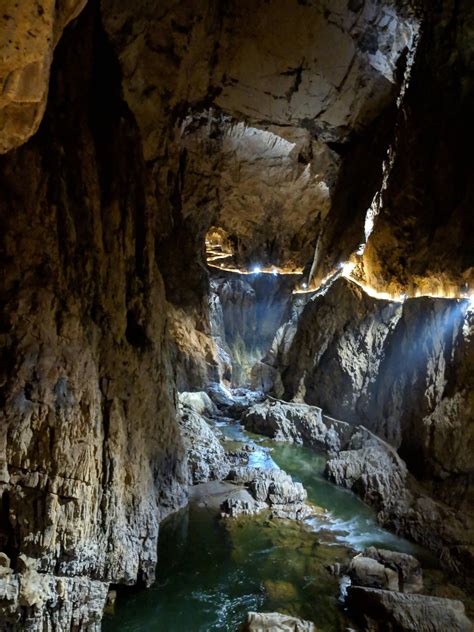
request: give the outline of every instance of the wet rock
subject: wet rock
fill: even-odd
[[[227,388],[220,383],[214,382],[207,386],[206,391],[210,398],[217,407],[223,412],[228,414],[230,409],[234,406],[234,401],[231,390]]]
[[[278,441],[283,441],[300,444],[333,452],[337,452],[345,446],[353,432],[353,428],[349,424],[335,420],[323,415],[320,408],[303,404],[289,403],[272,399],[268,399],[264,402],[253,406],[244,413],[241,419],[242,424],[250,431],[268,436]]]
[[[115,609],[117,597],[117,591],[115,590],[109,590],[107,594],[107,595],[104,607],[104,613],[111,614],[113,615],[115,613]]]
[[[360,555],[354,557],[349,566],[348,573],[353,585],[387,589],[399,591],[399,581],[397,572],[385,566],[374,559]]]
[[[240,489],[231,492],[221,505],[222,515],[225,517],[234,518],[240,516],[245,516],[254,515],[268,508],[268,505],[262,501],[258,501],[247,489]]]
[[[370,558],[377,561],[385,567],[393,570],[397,572],[399,581],[399,586],[398,590],[401,592],[418,592],[422,590],[423,586],[423,576],[420,562],[414,556],[407,554],[373,547],[369,547],[361,554],[366,558]]]
[[[226,456],[229,462],[232,469],[247,465],[249,461],[249,453],[243,450],[231,451],[226,451]]]
[[[10,558],[4,552],[0,552],[0,567],[3,568],[10,568],[11,562]]]
[[[273,517],[286,518],[298,520],[302,520],[313,514],[313,509],[306,504],[307,494],[301,483],[293,481],[291,477],[282,470],[240,467],[231,471],[228,479],[246,486],[246,494],[237,496],[228,504],[223,506],[223,511],[232,517],[243,513],[247,514],[256,513],[269,508]]]
[[[244,629],[247,632],[316,632],[316,626],[311,622],[307,621],[290,616],[278,613],[258,613],[250,612],[248,614]]]
[[[243,412],[256,403],[261,402],[265,397],[261,391],[254,391],[245,387],[240,387],[231,390],[233,403],[228,409],[228,414],[234,418],[239,419]]]
[[[201,391],[199,392],[183,392],[179,393],[179,402],[183,405],[194,410],[197,414],[201,415],[212,416],[217,412],[217,408],[206,392]]]
[[[473,557],[474,523],[469,517],[457,513],[443,503],[430,498],[417,482],[409,473],[405,464],[392,447],[365,429],[360,428],[354,435],[348,447],[357,448],[343,451],[329,459],[326,465],[326,475],[331,481],[353,490],[366,502],[376,508],[378,521],[383,525],[420,543],[438,554],[443,565],[455,572],[469,576]]]
[[[194,484],[214,480],[222,480],[228,475],[230,468],[225,452],[215,432],[205,418],[186,406],[181,407],[181,416],[179,422],[184,445],[186,449],[190,478]]]
[[[406,466],[393,448],[381,440],[366,433],[358,433],[349,447],[360,442],[364,447],[342,451],[328,460],[325,472],[329,479],[337,484],[354,490],[369,504],[382,507],[390,503],[392,498],[402,495],[405,491],[408,474]]]
[[[347,604],[352,613],[367,629],[375,632],[379,631],[394,630],[402,632],[455,632],[472,632],[472,624],[466,616],[463,603],[455,600],[374,589],[375,588],[349,587],[348,592]]]

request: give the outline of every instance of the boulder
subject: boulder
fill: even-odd
[[[243,414],[241,420],[246,429],[269,437],[278,441],[282,441],[304,445],[315,448],[336,452],[344,448],[349,440],[354,430],[349,424],[323,416],[321,409],[315,406],[309,406],[305,404],[291,403],[273,399],[268,399],[251,407]]]
[[[423,587],[423,580],[422,569],[420,563],[414,556],[407,554],[373,547],[369,547],[361,554],[366,558],[370,558],[381,564],[387,569],[391,569],[397,573],[399,582],[399,590],[402,592],[419,592]]]
[[[399,582],[398,573],[392,569],[386,567],[382,564],[374,559],[366,557],[362,554],[358,554],[350,563],[348,571],[349,576],[353,585],[367,587],[382,588],[397,591],[399,590]]]
[[[316,626],[311,622],[287,615],[278,613],[262,613],[248,612],[247,619],[244,628],[244,632],[316,632]]]
[[[225,517],[233,518],[244,515],[254,515],[268,508],[268,506],[265,502],[256,500],[246,489],[240,489],[231,492],[221,505],[222,515]]]
[[[313,511],[306,503],[307,494],[301,483],[293,481],[291,477],[283,470],[241,467],[230,471],[229,480],[246,486],[246,494],[237,495],[233,493],[223,504],[222,509],[224,514],[233,517],[242,514],[254,514],[266,509],[270,509],[273,517],[302,520],[312,515]]]
[[[207,393],[214,404],[223,412],[227,412],[234,404],[231,390],[227,388],[221,384],[217,382],[211,382],[207,388]]]
[[[366,437],[360,441],[363,447],[343,451],[328,461],[326,467],[326,475],[330,481],[356,491],[364,501],[379,508],[384,507],[390,503],[393,498],[402,494],[406,486],[407,468],[394,449],[386,443],[366,432]],[[355,436],[350,447],[358,442],[359,437]]]
[[[465,614],[464,606],[461,601],[448,599],[354,586],[348,589],[347,605],[355,618],[368,630],[375,632],[472,632],[472,626]]]
[[[202,391],[194,392],[185,392],[187,391],[179,393],[179,402],[183,405],[194,410],[197,414],[202,415],[211,416],[217,412],[217,408],[207,393]]]

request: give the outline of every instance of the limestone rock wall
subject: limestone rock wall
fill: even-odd
[[[405,56],[414,46],[419,21],[413,8],[418,1],[308,2],[273,0],[265,3],[204,0],[175,3],[170,0],[161,3],[102,0],[103,21],[120,60],[124,96],[139,125],[147,161],[152,165],[157,191],[173,188],[174,196],[162,198],[164,262],[178,249],[187,252],[175,275],[190,274],[199,288],[199,258],[189,253],[192,242],[196,253],[207,229],[214,224],[225,228],[235,242],[238,263],[248,265],[256,258],[278,265],[310,265],[319,234],[328,231],[332,248],[341,238],[333,233],[334,224],[349,231],[349,242],[329,256],[328,266],[334,266],[363,240],[363,218],[382,177],[381,162],[393,133],[395,104],[403,75]],[[360,182],[356,195],[345,195],[347,185]],[[180,294],[180,284],[176,282],[170,295]],[[355,163],[366,167],[364,174],[352,167]],[[336,186],[339,193],[333,204],[331,195]],[[176,141],[169,143],[171,129]],[[166,283],[171,283],[171,275],[165,275]]]
[[[56,53],[47,111],[39,132],[25,145],[1,158],[0,172],[1,262],[1,451],[1,544],[8,557],[11,570],[0,573],[2,619],[16,630],[67,629],[75,623],[92,631],[98,623],[109,582],[132,583],[153,581],[160,518],[184,503],[187,474],[177,421],[167,329],[167,310],[164,287],[156,259],[156,208],[152,207],[138,129],[120,95],[120,73],[111,49],[102,31],[94,5],[90,5],[60,42]]]
[[[291,294],[295,281],[291,277],[267,275],[238,275],[230,273],[212,274],[210,303],[211,307],[211,329],[213,338],[223,358],[231,364],[231,373],[227,376],[234,386],[250,386],[252,368],[266,353],[279,326],[286,320],[288,307],[291,301]]]
[[[339,419],[356,424],[361,423],[397,447],[413,473],[426,483],[436,495],[454,506],[472,507],[470,487],[473,474],[472,456],[474,447],[473,406],[474,364],[473,336],[474,314],[469,301],[426,298],[408,299],[403,304],[372,298],[351,282],[341,278],[334,283],[325,294],[308,301],[299,318],[294,322],[292,336],[278,335],[266,362],[279,373],[285,398],[294,398],[322,407],[325,412]]]
[[[414,296],[416,292],[458,296],[464,291],[472,291],[474,283],[474,253],[468,236],[474,232],[474,217],[472,210],[474,198],[472,140],[472,113],[474,106],[474,83],[472,73],[474,58],[472,43],[474,32],[474,7],[469,0],[458,2],[426,2],[425,18],[410,81],[400,114],[393,146],[393,162],[387,184],[380,201],[380,211],[364,255],[364,267],[368,284],[380,290],[397,294],[404,291]]]
[[[67,24],[78,15],[86,4],[86,0],[41,0],[37,2],[17,2],[13,0],[3,0],[0,33],[0,153],[4,153],[25,142],[36,132],[43,116],[46,105],[50,70],[54,48]]]

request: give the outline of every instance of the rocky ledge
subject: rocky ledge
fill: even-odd
[[[363,625],[364,629],[376,632],[390,630],[396,630],[402,632],[454,632],[472,632],[472,626],[465,614],[464,606],[461,601],[428,596],[389,591],[372,588],[356,587],[350,587],[348,591],[347,603],[352,614]]]
[[[352,585],[392,590],[411,593],[418,592],[423,589],[423,578],[422,569],[419,561],[411,555],[373,547],[370,547],[353,558],[349,566],[348,573]]]
[[[244,412],[241,421],[247,430],[267,436],[277,441],[282,441],[299,444],[332,452],[337,452],[346,446],[353,432],[353,425],[324,416],[320,408],[303,404],[289,403],[269,397],[266,401],[253,405]]]

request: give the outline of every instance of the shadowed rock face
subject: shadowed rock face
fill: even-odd
[[[166,305],[162,281],[154,256],[154,221],[146,202],[147,178],[139,149],[137,128],[121,98],[116,64],[91,6],[59,45],[53,74],[48,109],[40,131],[31,142],[1,159],[2,276],[1,442],[1,489],[2,493],[1,546],[10,559],[11,569],[4,578],[10,587],[2,604],[0,618],[20,629],[38,629],[48,625],[65,631],[75,624],[95,629],[100,619],[109,582],[154,581],[159,519],[185,502],[186,470],[177,422],[166,329]]]
[[[37,131],[46,107],[50,69],[54,48],[67,24],[77,16],[86,4],[86,0],[66,0],[58,4],[52,0],[42,0],[35,2],[15,2],[15,0],[3,0],[0,33],[0,153],[4,153],[25,142]]]
[[[409,2],[373,2],[351,3],[282,1],[221,3],[208,0],[175,4],[166,1],[158,12],[152,2],[131,4],[122,0],[104,0],[103,7],[104,24],[120,59],[124,95],[140,127],[146,160],[151,162],[159,189],[172,183],[178,196],[170,209],[169,253],[184,241],[175,231],[179,224],[190,239],[201,239],[212,224],[227,230],[235,245],[235,262],[247,266],[256,258],[279,266],[310,265],[318,236],[351,213],[351,245],[363,241],[363,218],[382,176],[381,162],[388,145],[407,51],[413,49],[418,23]],[[365,163],[366,190],[341,200],[348,183],[358,180],[350,164]],[[338,182],[339,194],[333,209],[330,197]],[[349,256],[348,245],[332,263]],[[357,213],[358,225],[352,224],[352,214]],[[174,130],[174,143],[170,144],[170,130]]]
[[[473,285],[474,255],[472,247],[465,236],[473,233],[474,221],[472,210],[474,197],[471,113],[474,105],[474,80],[471,72],[474,56],[471,43],[474,31],[472,3],[465,1],[459,3],[449,2],[429,4],[410,83],[408,88],[394,143],[394,161],[387,185],[381,200],[380,213],[364,254],[364,266],[368,282],[376,288],[397,293],[415,288],[425,292],[459,295],[459,289]]]
[[[267,358],[268,363],[279,371],[286,399],[296,398],[321,407],[324,412],[354,424],[361,423],[397,447],[413,472],[430,486],[447,502],[456,506],[471,507],[470,484],[472,477],[473,432],[472,427],[473,347],[473,312],[468,300],[459,301],[427,298],[411,299],[402,304],[371,298],[353,283],[341,278],[332,285],[325,294],[309,301],[296,322],[291,336],[279,333]]]
[[[212,334],[217,346],[226,356],[231,365],[227,377],[235,386],[249,385],[251,381],[251,369],[266,353],[278,328],[286,318],[294,281],[291,277],[275,277],[271,275],[254,275],[242,276],[231,274],[212,275],[211,282],[210,309]]]

